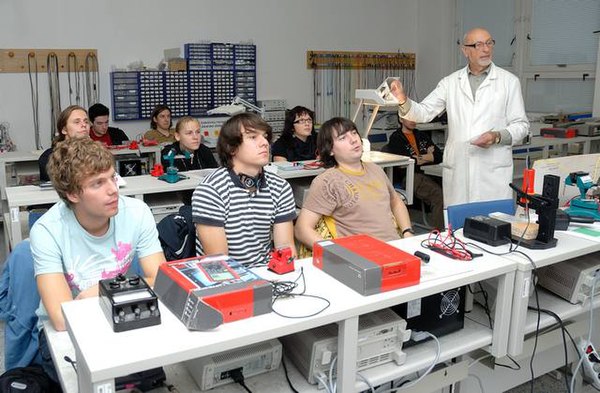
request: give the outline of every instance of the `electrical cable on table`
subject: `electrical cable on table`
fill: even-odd
[[[298,318],[308,318],[319,314],[328,308],[331,303],[328,299],[317,295],[306,294],[306,281],[303,269],[302,267],[298,276],[294,281],[270,281],[273,286],[273,294],[272,309],[273,313],[285,318],[297,319]],[[276,302],[280,299],[285,299],[291,297],[300,297],[311,298],[323,301],[326,304],[319,310],[309,314],[296,316],[286,315],[276,310],[275,307]],[[300,293],[293,293],[295,289],[301,287]],[[297,282],[302,279],[301,284]]]

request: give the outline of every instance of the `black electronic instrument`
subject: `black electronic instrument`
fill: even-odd
[[[513,237],[513,242],[517,242],[524,247],[532,249],[544,249],[556,247],[557,241],[554,237],[556,218],[556,214],[559,203],[558,194],[560,182],[560,177],[555,175],[544,175],[542,195],[526,193],[512,183],[508,184],[516,192],[517,196],[516,201],[520,206],[533,208],[536,212],[538,216],[539,231],[536,239],[527,240]]]
[[[161,320],[157,296],[142,277],[136,275],[127,277],[123,275],[119,275],[112,279],[99,280],[99,297],[100,305],[113,329],[114,332],[120,332],[160,324]]]

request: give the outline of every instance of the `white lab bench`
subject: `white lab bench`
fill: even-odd
[[[8,173],[8,168],[17,165],[21,166],[26,165],[35,167],[33,172],[37,174],[38,170],[37,161],[44,150],[36,150],[32,151],[22,151],[6,152],[0,153],[0,219],[4,220],[6,228],[6,213],[9,211],[7,191],[15,185]],[[138,156],[150,156],[152,162],[160,162],[160,158],[161,146],[141,146],[137,149],[132,150],[127,148],[113,149],[109,149],[116,158],[133,155]],[[8,251],[11,244],[6,230],[5,232],[5,246]],[[15,175],[17,170],[14,167]],[[33,205],[33,202],[26,205]]]
[[[22,207],[32,205],[37,205],[54,203],[59,200],[59,196],[53,188],[49,188],[43,189],[38,186],[31,185],[27,186],[10,187],[6,190],[7,196],[7,202],[10,216],[5,218],[5,236],[9,236],[9,240],[10,244],[16,244],[22,240],[21,229],[21,218],[19,213]],[[203,169],[199,170],[184,172],[187,178],[174,183],[168,183],[150,175],[133,176],[124,178],[126,182],[125,186],[119,189],[120,194],[134,197],[143,200],[145,195],[161,193],[170,193],[185,190],[193,190],[199,183],[202,178],[215,169]]]
[[[326,297],[332,304],[320,314],[304,318],[290,319],[271,313],[222,325],[212,331],[191,332],[165,307],[161,304],[162,320],[161,325],[114,334],[107,321],[96,298],[74,301],[63,304],[63,313],[67,322],[68,335],[49,331],[49,341],[66,392],[97,392],[99,388],[111,391],[115,377],[160,366],[176,364],[186,360],[212,354],[335,322],[339,324],[338,355],[338,392],[346,393],[366,388],[366,383],[355,380],[358,325],[357,316],[492,277],[499,277],[498,304],[494,315],[496,322],[493,331],[476,323],[467,322],[465,329],[442,338],[441,362],[476,349],[489,347],[492,354],[502,357],[505,353],[508,340],[511,304],[516,263],[505,258],[488,255],[468,263],[448,259],[432,252],[430,264],[423,268],[421,284],[370,296],[362,296],[313,266],[309,259],[297,261],[297,267],[303,266],[306,279],[306,293]],[[400,367],[385,365],[361,372],[374,384],[400,377],[427,366],[435,357],[434,344],[426,343],[406,350],[408,356],[405,364]],[[294,298],[278,301],[279,307],[309,314],[315,306]],[[409,253],[419,249],[423,236],[391,242]],[[77,360],[78,375],[61,358],[74,353]],[[303,383],[301,391],[318,392],[317,387]],[[261,268],[257,274],[272,279],[272,274]],[[73,343],[73,349],[69,349],[68,338]],[[75,377],[79,383],[79,388],[73,384]],[[228,391],[226,387],[215,391]]]
[[[518,154],[528,154],[532,151],[539,150],[541,147],[542,153],[542,158],[548,158],[550,153],[550,147],[557,148],[560,156],[566,156],[567,154],[569,145],[580,144],[583,146],[582,150],[582,154],[588,154],[592,153],[592,142],[600,140],[600,136],[580,136],[572,138],[548,138],[540,136],[533,136],[531,139],[530,144],[517,145],[513,146],[513,155]]]
[[[14,165],[22,163],[36,163],[43,152],[43,150],[35,150],[33,151],[22,151],[6,152],[0,153],[0,195],[2,200],[6,200],[6,188],[12,186],[9,182],[9,177],[7,173],[7,169],[10,165]],[[122,148],[118,149],[108,149],[117,158],[121,156],[128,156],[132,155],[141,156],[151,156],[153,161],[160,163],[161,161],[160,154],[162,147],[160,146],[141,146],[136,150]],[[37,165],[36,167],[36,174],[37,172]]]
[[[512,304],[512,315],[510,325],[510,336],[508,346],[508,354],[515,356],[522,354],[526,335],[534,331],[536,327],[527,322],[532,316],[527,309],[532,291],[532,272],[534,267],[539,268],[595,252],[600,250],[600,241],[595,241],[563,231],[556,231],[554,236],[558,241],[556,247],[543,250],[536,250],[519,247],[519,251],[523,252],[532,259],[533,264],[524,256],[518,253],[506,254],[502,256],[517,263],[517,268],[515,276],[514,292]],[[459,237],[466,241],[477,244],[494,253],[501,254],[507,253],[510,245],[505,245],[494,247],[469,239],[464,238],[461,231]],[[564,316],[568,318],[573,316],[573,312],[583,312],[583,307],[579,305],[572,305],[564,300],[558,303],[566,303],[565,308],[568,312]]]

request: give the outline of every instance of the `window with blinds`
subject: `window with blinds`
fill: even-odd
[[[600,1],[596,0],[533,0],[530,32],[527,37],[529,44],[529,64],[533,66],[546,65],[558,65],[595,64],[597,55],[599,34],[594,32],[600,29]]]
[[[531,112],[552,113],[563,113],[591,111],[594,93],[594,86],[593,81],[584,81],[580,79],[559,79],[555,78],[543,79],[538,78],[536,79],[526,79],[526,94],[524,98],[527,111]]]
[[[595,85],[597,76],[596,65],[598,56],[600,33],[600,0],[521,0],[507,1],[485,0],[457,0],[457,37],[462,41],[463,34],[471,28],[481,26],[490,31],[496,41],[494,49],[494,63],[516,74],[521,80],[527,112],[546,112],[555,113],[591,111],[593,106]],[[464,56],[460,55],[460,64],[465,65]]]

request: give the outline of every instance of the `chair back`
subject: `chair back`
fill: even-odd
[[[44,213],[48,211],[48,209],[46,208],[37,208],[29,211],[28,224],[29,230],[32,230],[31,229],[35,223]]]
[[[40,303],[40,297],[38,293],[34,272],[33,259],[31,252],[29,240],[24,240],[16,245],[6,261],[0,280],[0,318],[5,321],[4,332],[5,369],[11,369],[17,367],[24,367],[40,361],[38,349],[38,330],[37,326],[38,318],[35,312]]]
[[[456,205],[448,206],[446,212],[446,227],[451,226],[452,230],[463,228],[466,217],[471,217],[479,215],[487,215],[494,212],[500,212],[513,215],[515,211],[515,204],[513,199],[504,199],[502,200],[495,200],[474,202]]]

